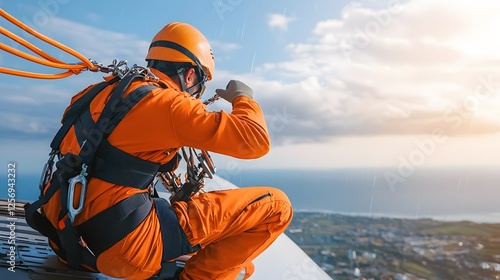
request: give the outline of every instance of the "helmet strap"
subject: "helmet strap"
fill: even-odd
[[[181,87],[182,92],[187,92],[191,95],[196,98],[200,98],[202,95],[205,89],[204,83],[206,79],[206,77],[201,78],[196,74],[199,81],[198,83],[188,88],[187,89],[187,85],[185,81],[184,74],[186,69],[184,68],[180,68],[177,72],[177,76],[178,76]],[[195,91],[194,90],[199,84],[199,90]]]
[[[184,75],[185,69],[183,68],[179,69],[178,68],[177,75],[178,77],[180,82],[181,88],[182,91],[185,92],[189,90],[189,89],[186,88],[186,83],[184,77]]]

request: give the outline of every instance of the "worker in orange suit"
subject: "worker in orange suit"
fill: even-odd
[[[292,219],[292,209],[288,198],[281,190],[268,187],[253,187],[201,193],[185,201],[174,202],[166,211],[160,210],[158,202],[149,199],[151,180],[146,188],[140,188],[127,180],[131,175],[143,174],[126,167],[127,160],[120,160],[101,151],[89,166],[86,194],[82,211],[67,224],[68,216],[65,212],[63,187],[50,196],[50,186],[55,184],[54,177],[43,189],[43,194],[50,198],[40,211],[58,234],[49,236],[50,244],[62,261],[70,263],[69,258],[73,257],[67,244],[72,244],[61,231],[74,227],[80,252],[81,267],[117,278],[146,279],[156,275],[168,275],[174,279],[233,279],[244,270],[245,279],[252,275],[254,267],[251,261],[270,246],[286,228]],[[147,57],[148,67],[157,80],[133,79],[122,93],[124,98],[145,84],[153,87],[123,118],[105,139],[114,149],[145,162],[163,165],[173,161],[178,150],[185,146],[214,152],[242,159],[254,159],[265,155],[270,150],[270,140],[262,110],[253,97],[253,90],[241,81],[231,80],[225,89],[216,90],[219,96],[232,104],[232,112],[210,112],[200,99],[205,87],[204,83],[212,79],[214,68],[214,57],[208,41],[196,28],[184,23],[167,24],[153,39]],[[97,123],[113,93],[118,87],[111,76],[104,79],[108,82],[75,120],[59,145],[61,157],[55,177],[63,178],[63,160],[83,153],[91,137],[84,123],[90,121]],[[140,196],[146,198],[144,204],[153,204],[143,218],[121,238],[103,246],[96,244],[101,238],[127,227],[127,222],[113,224],[115,219],[105,219],[96,226],[89,227],[89,221],[124,201]],[[192,254],[182,271],[174,275],[161,274],[167,264],[180,254]],[[74,107],[98,86],[93,84],[73,97],[63,119],[63,124]],[[119,210],[126,217],[128,208]],[[89,256],[96,258],[87,262]]]

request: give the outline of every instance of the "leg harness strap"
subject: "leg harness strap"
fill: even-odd
[[[169,278],[175,276],[176,266],[175,261],[172,260],[178,257],[191,253],[201,248],[201,245],[191,246],[183,230],[180,225],[177,217],[173,209],[165,199],[161,198],[153,198],[155,206],[160,223],[162,235],[163,243],[162,268],[158,275],[161,278]]]

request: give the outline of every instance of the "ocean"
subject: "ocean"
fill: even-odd
[[[401,218],[431,218],[444,221],[452,221],[464,220],[482,223],[500,223],[500,170],[492,169],[467,169],[463,168],[449,169],[417,169],[411,174],[392,169],[377,168],[379,169],[368,168],[364,169],[302,170],[246,170],[227,178],[231,182],[241,187],[248,186],[264,185],[276,187],[284,191],[289,196],[295,211],[331,212],[349,215],[378,216]]]
[[[354,168],[356,169],[330,169],[318,170],[296,169],[257,170],[253,169],[229,172],[219,170],[220,176],[240,187],[257,186],[271,186],[281,189],[288,195],[295,211],[327,212],[363,216],[405,218],[429,218],[445,221],[465,220],[481,223],[500,223],[500,170],[490,168],[416,169],[412,173],[394,169]],[[16,182],[16,200],[21,201],[32,201],[37,199],[39,175],[17,175]],[[0,197],[6,198],[8,193],[7,180],[6,176],[0,176],[4,186],[4,191],[0,191]]]

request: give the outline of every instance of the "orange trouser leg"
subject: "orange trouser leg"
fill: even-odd
[[[230,190],[210,192],[194,197],[188,202],[174,203],[174,207],[182,227],[192,245],[201,244],[202,248],[187,262],[185,268],[180,277],[182,279],[234,279],[244,266],[248,268],[247,276],[253,272],[251,261],[267,248],[286,228],[291,220],[293,213],[289,200],[283,192],[275,188],[263,187],[254,187]]]

